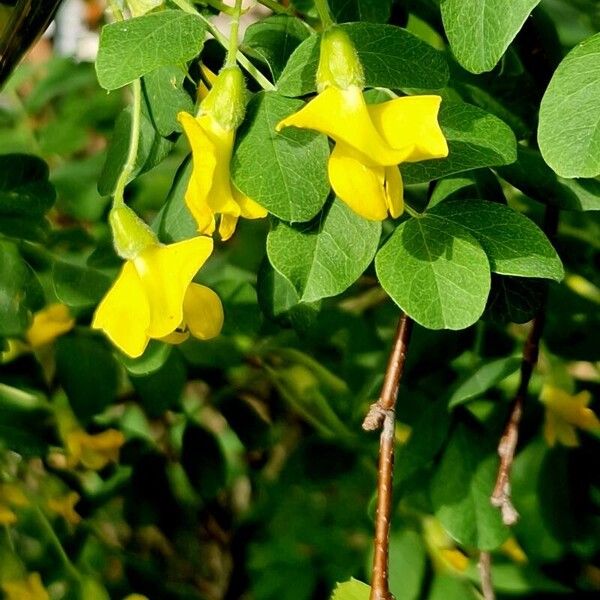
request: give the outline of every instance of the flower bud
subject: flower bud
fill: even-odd
[[[246,90],[244,77],[240,69],[236,65],[222,69],[216,78],[209,92],[200,105],[200,113],[209,114],[226,130],[236,129],[241,123],[244,117],[246,104]]]
[[[145,222],[140,219],[129,207],[123,205],[114,208],[110,211],[109,220],[113,235],[113,244],[116,251],[119,256],[125,259],[135,259],[146,247],[159,243],[154,233]]]
[[[351,86],[364,87],[364,77],[363,68],[354,45],[344,30],[335,26],[322,33],[320,52],[320,58],[316,78],[317,88],[319,92],[330,86],[334,86],[341,89],[346,89]]]

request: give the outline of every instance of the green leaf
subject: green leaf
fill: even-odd
[[[245,52],[256,56],[269,66],[272,76],[276,79],[280,76],[291,54],[301,42],[308,38],[310,34],[307,26],[299,19],[283,15],[276,15],[257,22],[249,26],[244,35],[242,48]]]
[[[376,257],[376,270],[382,286],[395,302],[417,322],[430,329],[463,329],[475,323],[483,313],[490,288],[490,269],[486,254],[475,238],[465,229],[451,222],[428,213],[424,217],[411,219],[400,224]]]
[[[40,308],[43,303],[43,291],[33,271],[21,256],[16,246],[12,243],[0,241],[0,337],[16,337],[22,335],[29,326],[33,311]]]
[[[37,239],[44,231],[46,224],[44,216],[54,203],[56,196],[54,189],[48,179],[48,168],[45,162],[36,157],[22,154],[7,154],[0,156],[0,234],[17,238]]]
[[[385,23],[390,19],[392,0],[329,0],[330,7],[335,19],[337,23],[360,21],[364,22]]]
[[[374,258],[381,234],[381,223],[364,219],[356,214],[342,202],[336,199],[325,212],[323,217],[311,227],[299,226],[295,227],[279,222],[269,234],[267,242],[267,251],[270,262],[277,271],[291,282],[302,302],[313,302],[322,298],[337,295],[344,291],[357,280]]]
[[[547,287],[547,282],[539,279],[515,277],[508,277],[492,275],[492,286],[485,315],[493,320],[502,323],[512,322],[517,323],[525,323],[531,320],[541,308]]]
[[[162,368],[167,361],[173,349],[172,345],[155,340],[151,340],[143,354],[137,358],[132,358],[124,354],[120,354],[118,358],[121,363],[131,375],[140,377],[150,375]]]
[[[544,95],[540,108],[538,138],[540,149],[544,159],[558,175],[569,178],[578,177],[595,177],[600,174],[600,33],[584,41],[568,54],[556,70]]]
[[[329,156],[329,146],[326,136],[310,131],[293,128],[287,128],[278,134],[274,130],[278,122],[303,106],[302,101],[285,98],[275,93],[259,93],[249,102],[246,118],[238,133],[238,140],[232,162],[232,176],[239,189],[282,220],[294,222],[311,220],[319,211],[325,202],[330,190],[327,172],[327,163]]]
[[[109,146],[105,164],[98,182],[98,191],[103,197],[112,195],[128,154],[131,125],[131,109],[127,108],[119,116],[116,122],[114,132]],[[137,156],[134,169],[128,178],[128,182],[157,165],[167,156],[172,148],[173,143],[159,135],[149,118],[142,112],[140,126],[140,136]]]
[[[477,239],[488,256],[492,271],[500,274],[527,277],[547,278],[560,282],[564,275],[562,264],[554,248],[545,235],[531,220],[505,205],[483,200],[459,200],[442,202],[430,210],[428,214],[434,214],[438,217],[461,226]]]
[[[487,199],[496,202],[506,203],[506,201],[500,184],[497,177],[488,169],[479,169],[462,174],[445,177],[437,182],[429,199],[428,208],[432,207],[447,199],[466,198],[470,198]]]
[[[507,357],[488,362],[476,369],[474,373],[461,383],[451,396],[449,403],[449,409],[465,403],[480,396],[490,389],[494,387],[503,380],[517,371],[521,364],[521,357]]]
[[[62,261],[56,261],[53,266],[52,275],[54,290],[58,299],[69,307],[88,307],[95,306],[109,289],[112,283],[111,279],[107,275],[96,269],[67,263]]]
[[[419,598],[424,579],[427,560],[426,550],[421,536],[415,531],[406,529],[400,532],[393,533],[390,537],[389,558],[389,582],[390,590],[395,597],[404,600],[415,600]]]
[[[437,574],[434,578],[427,600],[479,600],[480,596],[477,591],[460,577],[443,574]]]
[[[113,402],[116,396],[119,377],[119,369],[111,351],[101,339],[87,335],[69,335],[58,338],[56,345],[56,359],[57,377],[66,392],[70,404],[77,417],[85,422],[89,421],[92,417],[100,413]]]
[[[151,120],[159,134],[164,137],[168,136],[174,132],[181,132],[182,128],[177,119],[177,114],[182,111],[193,113],[194,109],[194,104],[190,96],[182,86],[187,72],[179,66],[168,65],[157,69],[147,74],[143,79],[143,86],[146,102]]]
[[[423,183],[452,174],[482,167],[509,164],[516,160],[516,140],[513,132],[503,121],[477,107],[464,103],[449,101],[442,101],[439,118],[441,127],[448,142],[449,154],[447,158],[430,160],[418,163],[404,164],[400,167],[405,184]]]
[[[497,169],[500,176],[523,193],[536,200],[562,209],[587,211],[600,210],[600,182],[595,179],[567,179],[557,176],[553,170],[549,168],[539,152],[535,149],[518,146],[518,160],[510,165],[503,166]]]
[[[493,69],[517,34],[534,8],[541,0],[441,0],[441,8],[444,27],[453,52],[460,64],[472,73],[481,73]]]
[[[369,600],[370,592],[370,586],[358,580],[352,578],[348,581],[343,583],[338,583],[330,600]]]
[[[102,29],[96,67],[99,83],[104,89],[115,90],[160,67],[185,63],[199,54],[202,48],[205,34],[205,24],[199,16],[175,10],[166,10],[127,20],[106,25]]]
[[[444,87],[448,79],[448,68],[444,55],[407,31],[396,26],[367,23],[355,23],[341,26],[353,41],[364,69],[366,87],[438,89]],[[313,92],[317,89],[315,80],[319,54],[320,36],[313,35],[302,43],[293,53],[277,83],[278,92],[286,96],[302,96]]]
[[[502,522],[500,511],[491,505],[490,500],[497,471],[498,461],[495,452],[485,453],[486,444],[484,439],[470,430],[464,425],[459,425],[453,434],[445,451],[440,464],[433,478],[430,492],[435,514],[449,534],[462,545],[471,546],[483,551],[493,550],[502,544],[509,536],[509,530]]]

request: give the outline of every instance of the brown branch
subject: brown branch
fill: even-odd
[[[412,329],[412,320],[402,312],[398,325],[384,380],[380,397],[371,407],[363,423],[363,430],[372,431],[381,428],[377,491],[378,495],[375,528],[374,552],[370,600],[394,600],[389,588],[389,538],[392,508],[394,449],[395,409],[399,385],[403,374],[409,340]]]
[[[480,552],[478,565],[481,583],[482,593],[484,600],[495,600],[495,590],[494,592],[491,571],[491,554],[488,552]]]
[[[511,404],[509,416],[498,446],[498,453],[500,461],[496,483],[490,500],[493,505],[501,510],[503,522],[509,526],[514,525],[518,519],[518,513],[512,504],[511,495],[510,475],[516,451],[518,441],[520,424],[523,412],[523,406],[527,393],[531,377],[538,361],[539,347],[545,321],[545,310],[546,298],[534,319],[523,349],[523,355],[521,365],[520,380],[517,392]],[[559,212],[556,208],[547,206],[545,216],[544,231],[551,240],[555,237],[558,226]]]

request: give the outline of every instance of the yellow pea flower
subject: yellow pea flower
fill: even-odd
[[[334,27],[323,33],[317,77],[318,95],[297,112],[277,123],[277,131],[290,126],[323,132],[336,143],[328,163],[329,179],[335,194],[358,214],[370,220],[384,220],[388,214],[395,218],[403,212],[403,183],[397,164],[404,162],[414,162],[448,156],[448,146],[437,120],[441,97],[436,95],[426,95],[402,97],[374,105],[367,105],[363,95],[363,72],[359,59],[350,39],[342,29]]]
[[[78,492],[70,491],[65,495],[58,497],[47,499],[47,506],[49,510],[64,518],[69,523],[76,526],[82,519],[80,515],[75,511],[75,506],[80,499]]]
[[[463,573],[467,570],[470,560],[468,556],[458,548],[452,538],[448,535],[439,521],[435,517],[429,516],[422,519],[423,536],[424,540],[435,570],[439,572],[448,572]]]
[[[129,208],[123,206],[110,212],[116,248],[120,255],[127,259],[117,279],[97,308],[92,323],[93,328],[103,330],[115,345],[132,358],[139,357],[144,351],[150,339],[161,339],[173,343],[179,343],[190,334],[201,339],[208,339],[219,335],[223,322],[223,311],[221,302],[216,293],[204,286],[192,282],[193,277],[212,253],[213,241],[207,237],[197,237],[169,245],[160,244],[154,235]]]
[[[230,165],[235,138],[236,129],[242,121],[245,108],[245,92],[243,75],[237,67],[225,67],[214,80],[211,90],[201,102],[199,114],[195,117],[183,111],[177,115],[191,146],[193,161],[193,170],[185,196],[186,203],[197,223],[199,233],[212,235],[216,226],[216,215],[220,215],[219,234],[223,240],[229,239],[234,233],[239,217],[253,219],[265,217],[268,211],[238,190],[231,180]]]
[[[584,391],[572,395],[558,388],[548,385],[544,385],[539,399],[546,406],[544,429],[544,436],[549,446],[553,446],[558,442],[567,447],[574,447],[579,445],[579,441],[576,428],[598,434],[600,433],[600,421],[594,412],[588,406],[592,398],[590,391]]]
[[[75,320],[70,313],[68,307],[63,304],[55,303],[48,306],[35,314],[31,325],[26,333],[26,338],[31,348],[35,349],[53,342],[56,338],[70,331],[75,326]]]
[[[50,600],[50,596],[44,587],[39,573],[35,572],[29,574],[26,579],[22,580],[6,581],[0,584],[6,600]]]
[[[0,525],[11,525],[17,522],[17,515],[12,509],[26,506],[30,503],[27,498],[19,486],[13,483],[4,483],[0,485]]]
[[[64,441],[67,453],[67,467],[73,467],[80,464],[91,470],[101,470],[111,462],[118,462],[120,449],[125,441],[124,435],[120,431],[113,429],[109,429],[99,433],[93,434],[89,434],[85,430],[77,428],[70,431],[64,436]]]

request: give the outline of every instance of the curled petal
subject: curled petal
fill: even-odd
[[[237,204],[239,205],[242,217],[251,219],[264,218],[269,212],[255,201],[248,197],[236,188],[232,182],[231,186],[234,198]]]
[[[282,120],[277,126],[278,131],[285,127],[291,126],[319,131],[325,134],[338,143],[343,143],[362,155],[363,162],[369,165],[395,165],[403,161],[407,153],[405,148],[395,149],[385,140],[372,122],[361,88],[353,85],[344,90],[331,85],[305,105],[301,110]]]
[[[26,333],[26,338],[29,344],[33,349],[50,343],[63,334],[71,330],[75,324],[75,320],[70,313],[68,307],[59,303],[55,303],[38,312],[34,316],[33,321]]]
[[[224,316],[222,304],[220,298],[214,291],[207,287],[198,284],[192,283],[187,290],[184,301],[184,315],[185,321],[190,331],[194,337],[205,340],[218,336],[223,326]]]
[[[166,246],[153,246],[148,248],[134,261],[150,308],[150,320],[147,335],[153,338],[162,338],[173,332],[183,322],[183,302],[186,291],[196,273],[212,253],[213,242],[209,237],[200,236],[194,238]]]
[[[385,188],[386,204],[391,216],[395,218],[399,217],[402,213],[404,209],[403,188],[403,183],[399,169],[395,166],[385,167]]]
[[[141,280],[133,264],[128,261],[124,265],[117,279],[97,308],[92,323],[92,328],[103,330],[110,340],[126,354],[133,358],[141,356],[149,341],[147,331],[150,324],[150,306]]]
[[[225,241],[231,238],[231,237],[235,231],[239,217],[234,215],[226,214],[222,214],[219,225],[219,234],[222,241]]]
[[[445,157],[449,154],[446,140],[438,122],[438,113],[442,97],[434,95],[423,95],[421,96],[410,96],[398,98],[385,102],[368,106],[368,111],[373,124],[379,133],[391,147],[405,153],[403,162],[412,162]]]
[[[385,179],[385,172],[383,167],[373,167],[367,166],[357,159],[351,148],[338,143],[331,154],[328,165],[329,177],[333,189],[336,195],[349,206],[354,212],[370,220],[382,220],[387,217],[388,201],[384,187]]]

